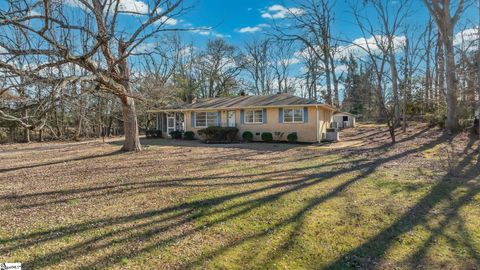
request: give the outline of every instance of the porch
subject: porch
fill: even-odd
[[[170,137],[170,132],[175,131],[185,131],[185,116],[183,112],[157,112],[156,115],[155,128],[162,131],[162,136],[165,137]]]

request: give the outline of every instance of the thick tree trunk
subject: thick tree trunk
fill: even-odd
[[[120,74],[122,74],[123,79],[122,83],[126,94],[120,96],[121,107],[123,116],[124,126],[125,141],[122,150],[125,151],[141,151],[142,149],[139,138],[138,123],[136,112],[134,98],[128,95],[133,93],[129,80],[129,71],[127,63],[127,58],[124,58],[119,65],[120,69]],[[118,50],[120,55],[123,55],[125,51],[125,43],[122,41],[120,41]]]
[[[453,37],[449,38],[452,42],[447,42],[450,44],[445,44],[446,65],[446,69],[447,101],[447,121],[446,126],[449,132],[453,132],[456,131],[458,125],[457,114],[457,100],[456,85],[455,62],[453,44]]]
[[[139,138],[138,123],[135,107],[134,99],[130,97],[125,97],[121,99],[121,107],[123,116],[124,124],[125,141],[122,150],[125,151],[140,151],[142,150]]]

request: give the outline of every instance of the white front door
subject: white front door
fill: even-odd
[[[227,114],[227,123],[228,127],[234,127],[236,126],[235,119],[235,111],[228,111]]]

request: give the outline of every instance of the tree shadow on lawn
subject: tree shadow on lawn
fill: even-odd
[[[125,152],[117,150],[119,151],[115,151],[101,154],[84,156],[79,157],[75,158],[65,159],[47,162],[41,163],[22,166],[15,167],[3,169],[0,169],[0,173],[13,171],[25,169],[29,169],[59,164],[70,162],[86,160],[105,157],[112,156],[120,154]]]
[[[346,266],[358,268],[371,267],[380,263],[386,256],[389,248],[403,235],[411,231],[417,226],[421,225],[426,227],[430,230],[430,235],[417,250],[402,262],[412,268],[422,267],[422,264],[429,264],[427,253],[430,247],[437,241],[439,237],[448,237],[445,231],[448,226],[460,217],[459,212],[460,208],[472,200],[476,195],[480,193],[480,186],[478,177],[480,173],[480,168],[471,164],[480,147],[465,156],[452,170],[453,174],[447,174],[432,188],[430,192],[412,207],[391,225],[361,245],[350,251],[339,258],[328,267],[330,269],[337,269]],[[475,260],[471,266],[480,265],[480,251],[475,249],[462,223],[460,222],[463,236],[461,240],[468,248],[468,253]],[[431,215],[440,215],[444,218],[438,224],[432,227],[427,224]],[[441,203],[445,203],[449,206],[440,213],[435,213],[435,207],[438,207]],[[465,154],[474,143],[471,139],[464,151]],[[455,193],[463,190],[463,194],[459,197],[455,197]],[[458,242],[458,239],[450,239],[450,241]]]
[[[231,148],[235,148],[239,149],[260,151],[265,152],[269,152],[286,151],[294,148],[303,147],[306,145],[310,145],[312,143],[298,143],[276,142],[269,143],[261,142],[244,142],[226,143],[208,144],[203,142],[199,140],[188,140],[176,139],[156,138],[158,139],[150,138],[142,138],[140,139],[142,146],[147,148],[151,146],[190,147],[213,148],[226,149]],[[115,141],[110,144],[117,145],[123,145],[123,142],[119,141]]]
[[[279,228],[293,225],[295,229],[285,243],[270,256],[269,261],[277,259],[294,245],[295,232],[300,228],[306,215],[314,208],[344,192],[348,187],[371,174],[384,163],[429,149],[440,143],[444,142],[446,138],[442,137],[420,147],[387,157],[368,162],[358,162],[347,168],[334,169],[326,172],[309,174],[290,181],[271,184],[262,187],[206,199],[200,199],[157,210],[114,218],[102,219],[1,240],[0,244],[7,244],[6,249],[0,249],[2,252],[20,248],[25,248],[79,234],[94,232],[96,236],[76,244],[36,257],[24,262],[25,267],[34,268],[51,266],[72,259],[80,257],[115,244],[121,245],[126,243],[135,244],[154,237],[163,238],[153,243],[131,249],[114,251],[113,254],[104,255],[78,268],[103,268],[119,264],[126,259],[131,259],[156,249],[162,248],[203,231],[217,224],[239,217],[267,204],[275,201],[285,195],[293,193],[329,180],[335,177],[349,173],[360,172],[360,174],[345,181],[323,195],[310,200],[306,206],[293,213],[287,218],[271,226],[266,230],[237,240],[232,243],[217,248],[190,260],[186,267],[193,267],[215,257],[220,256],[227,251],[248,241],[272,234]],[[413,209],[401,217],[402,223],[397,223],[359,247],[347,253],[330,266],[332,268],[361,265],[371,266],[373,261],[381,260],[384,254],[377,250],[387,250],[394,240],[389,237],[398,235],[412,229],[414,223],[424,222],[426,216],[432,207],[450,195],[444,191],[448,181],[441,181]],[[220,218],[214,218],[205,222],[199,227],[192,225],[179,233],[162,237],[166,233],[176,228],[190,224],[196,220],[205,219],[221,213]],[[218,208],[221,204],[241,198],[245,201],[231,203],[227,207]],[[469,163],[465,161],[458,166],[465,166]],[[381,241],[380,246],[376,246],[376,240]],[[124,227],[114,229],[117,224]],[[470,170],[462,174],[467,176]],[[248,198],[254,195],[259,198]],[[473,193],[478,191],[476,186]],[[362,259],[368,258],[367,263]]]
[[[148,191],[149,189],[168,188],[188,188],[241,186],[261,183],[285,181],[289,179],[281,179],[284,174],[300,173],[306,170],[343,165],[351,164],[352,160],[343,162],[326,162],[325,164],[308,166],[300,168],[296,168],[246,174],[241,175],[242,178],[248,178],[253,180],[236,180],[237,176],[229,174],[218,173],[202,177],[192,177],[173,179],[167,179],[146,181],[104,185],[95,187],[79,188],[32,193],[21,195],[6,195],[0,196],[0,200],[8,200],[13,203],[13,207],[20,209],[40,207],[53,204],[67,203],[76,199],[91,199],[97,197],[109,196],[129,193],[133,195],[142,192]],[[34,202],[25,203],[17,202],[25,199],[36,201]],[[366,161],[366,159],[359,159],[357,163]],[[261,166],[254,166],[249,169],[255,169]],[[229,181],[231,177],[235,181]]]

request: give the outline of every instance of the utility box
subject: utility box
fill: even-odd
[[[326,135],[325,140],[328,141],[339,141],[339,133],[338,129],[334,128],[330,128],[326,130]]]

